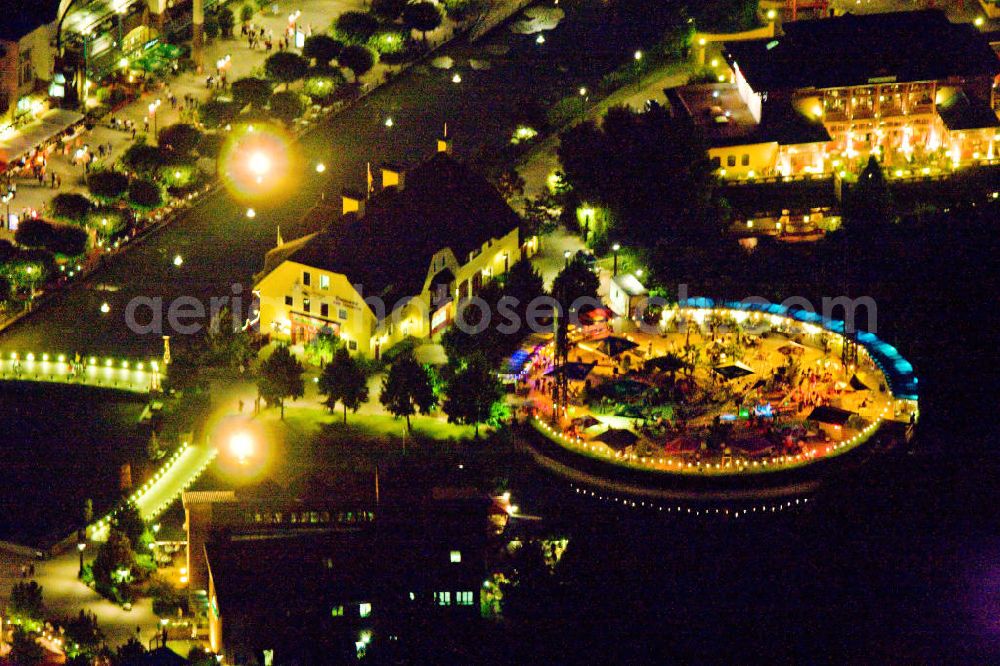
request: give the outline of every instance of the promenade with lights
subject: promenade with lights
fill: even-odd
[[[162,377],[159,360],[139,361],[91,356],[26,352],[10,352],[0,357],[0,381],[15,381],[61,383],[111,389],[142,394],[160,389]]]
[[[683,487],[683,495],[694,500],[699,494],[738,497],[741,479],[758,494],[762,486],[792,482],[785,490],[800,494],[815,489],[817,483],[800,473],[815,465],[818,469],[872,441],[888,425],[895,425],[894,434],[906,431],[918,418],[917,379],[910,364],[891,346],[869,333],[844,334],[844,324],[812,313],[773,305],[713,302],[707,299],[692,299],[665,310],[657,331],[615,336],[595,325],[577,332],[565,364],[555,363],[550,345],[535,349],[532,362],[519,381],[527,388],[526,408],[534,434],[524,439],[547,445],[535,447],[545,466],[584,485],[610,478],[619,492],[643,492],[645,480],[671,498],[671,482]],[[561,391],[559,377],[569,375]]]

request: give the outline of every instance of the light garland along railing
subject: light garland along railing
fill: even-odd
[[[147,482],[137,489],[128,497],[127,501],[134,503],[138,506],[142,504],[147,495],[157,489],[155,485],[172,472],[188,458],[196,449],[191,447],[188,442],[184,442],[154,474]],[[164,512],[190,485],[194,483],[211,463],[217,454],[217,450],[213,448],[203,464],[192,474],[166,499],[142,517],[146,522],[154,520]],[[112,522],[121,507],[117,507],[87,528],[92,540],[101,541],[106,539]]]
[[[708,507],[694,508],[687,506],[663,504],[645,500],[638,500],[632,497],[607,494],[570,483],[570,487],[578,494],[597,500],[621,505],[622,507],[668,513],[675,513],[682,516],[707,517],[738,518],[742,515],[758,514],[762,515],[800,508],[805,508],[809,501],[808,497],[797,498],[774,504],[765,504],[749,506],[744,506],[738,509],[725,507]]]
[[[142,361],[131,361],[127,359],[100,358],[96,356],[81,356],[78,363],[73,356],[65,354],[40,353],[28,352],[23,354],[13,351],[0,358],[0,378],[19,381],[43,381],[129,389],[141,392],[158,389],[161,377],[160,360]],[[82,371],[77,374],[77,367]]]
[[[725,475],[768,472],[795,468],[809,464],[819,459],[841,455],[867,442],[885,419],[881,416],[852,438],[818,447],[805,454],[774,456],[757,459],[736,458],[723,462],[696,462],[664,456],[624,456],[612,453],[606,446],[592,444],[588,441],[578,437],[571,437],[558,431],[538,416],[531,421],[535,429],[554,443],[562,447],[605,462],[642,469],[697,475]]]

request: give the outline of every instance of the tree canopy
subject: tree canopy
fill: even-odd
[[[302,97],[299,93],[285,90],[277,92],[272,95],[269,102],[270,112],[273,117],[287,124],[292,122],[301,116],[305,109],[305,104]]]
[[[396,417],[405,417],[407,432],[411,430],[410,417],[418,412],[427,415],[437,404],[438,400],[435,394],[431,377],[426,368],[416,361],[412,354],[405,354],[396,359],[383,381],[380,401],[385,408]]]
[[[409,3],[403,8],[402,15],[404,25],[409,29],[421,32],[423,40],[426,44],[426,33],[435,29],[441,25],[443,18],[441,11],[436,5],[430,2],[422,1]]]
[[[90,174],[87,179],[87,185],[94,198],[105,204],[110,204],[118,201],[127,193],[129,181],[126,175],[114,170],[102,170]]]
[[[327,35],[313,35],[305,39],[302,51],[303,57],[315,61],[317,65],[327,65],[332,61],[337,58],[344,46],[342,42]]]
[[[400,16],[407,4],[407,0],[372,0],[371,7],[371,12],[383,21],[392,22],[396,21]]]
[[[660,238],[682,236],[697,238],[717,237],[721,231],[714,194],[715,177],[703,143],[692,125],[673,118],[661,107],[655,106],[640,114],[626,107],[613,107],[609,109],[600,127],[588,122],[578,124],[561,134],[558,152],[563,171],[576,201],[602,205],[610,211],[613,228],[609,230],[615,237],[639,247],[650,247]]]
[[[287,51],[280,51],[269,56],[265,62],[265,72],[270,79],[288,85],[303,78],[308,70],[308,61],[300,55]]]
[[[292,355],[287,346],[279,346],[266,360],[261,363],[258,381],[258,393],[270,405],[279,405],[282,420],[284,416],[285,400],[289,398],[301,398],[304,394],[304,382],[302,375],[305,370],[300,361]]]
[[[85,223],[87,215],[93,206],[92,202],[86,197],[80,194],[70,193],[59,193],[50,202],[50,207],[53,217],[59,220],[81,226]]]
[[[477,439],[480,424],[490,422],[493,418],[497,408],[502,402],[504,395],[503,388],[489,362],[483,354],[475,353],[464,367],[457,372],[448,383],[443,409],[450,422],[474,426]]]
[[[272,83],[265,79],[254,77],[244,77],[233,82],[231,88],[233,101],[241,110],[248,105],[258,109],[264,108],[272,92]]]
[[[362,44],[372,37],[378,28],[378,20],[372,15],[366,12],[358,11],[348,11],[343,13],[335,20],[334,27],[337,35],[350,44]]]
[[[318,388],[320,393],[326,397],[325,405],[332,410],[338,401],[343,406],[344,422],[347,422],[347,411],[357,412],[361,405],[368,400],[369,394],[366,373],[362,367],[343,345],[337,349],[331,362],[325,366],[319,378]]]
[[[202,139],[202,133],[192,125],[185,123],[177,123],[164,128],[160,131],[158,139],[159,146],[178,155],[190,155],[198,149]]]
[[[150,180],[140,179],[136,179],[130,184],[128,192],[128,203],[135,208],[147,211],[155,209],[159,207],[163,204],[163,193],[161,187],[156,183]]]
[[[352,44],[343,49],[338,58],[338,64],[351,70],[354,76],[355,83],[359,77],[369,71],[375,64],[375,53],[363,45],[358,45]]]

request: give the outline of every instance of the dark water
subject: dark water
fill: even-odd
[[[69,386],[2,382],[0,386],[0,540],[36,545],[65,535],[80,522],[86,498],[92,498],[96,512],[111,505],[119,495],[119,467],[131,461],[134,480],[144,457],[147,434],[137,423],[144,404],[131,396]]]

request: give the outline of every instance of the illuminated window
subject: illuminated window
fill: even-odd
[[[343,605],[333,606],[331,613],[332,617],[342,617],[344,614],[344,609]]]
[[[303,308],[304,312],[309,313],[311,310],[311,303],[310,299],[306,298],[304,299],[303,300]]]
[[[365,602],[359,604],[359,616],[362,618],[366,618],[370,616],[372,611],[372,607],[371,603]]]
[[[450,563],[461,563],[461,551],[457,550],[450,550]]]
[[[719,168],[721,165],[721,160],[719,156],[713,156],[711,159],[711,163],[714,169],[715,168]]]
[[[311,275],[308,271],[304,271],[303,273],[302,280],[304,286],[310,286],[311,284]]]
[[[743,154],[741,157],[741,165],[744,166],[749,166],[750,161],[750,157],[749,154]]]
[[[339,319],[344,320],[348,319],[347,318],[347,310],[345,309],[339,309],[338,314]]]
[[[456,600],[458,605],[465,606],[471,606],[473,603],[473,591],[457,591],[456,594]]]
[[[330,286],[330,279],[328,275],[321,275],[319,285],[320,283],[320,289],[327,290]]]
[[[451,595],[450,591],[443,591],[441,592],[435,592],[433,596],[436,604],[440,606],[451,606]]]
[[[736,166],[736,156],[734,155],[728,155],[727,158],[727,166],[732,167]]]

